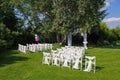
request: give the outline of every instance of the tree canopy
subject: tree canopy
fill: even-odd
[[[18,37],[14,37],[18,39],[22,36],[23,37],[24,35],[25,39],[23,39],[23,41],[25,40],[30,41],[28,37],[28,35],[33,38],[34,33],[43,34],[42,37],[43,38],[51,39],[56,40],[55,38],[59,39],[64,40],[66,39],[66,35],[71,34],[82,32],[91,32],[90,34],[94,34],[92,32],[96,32],[98,28],[99,29],[98,32],[102,32],[102,31],[106,34],[105,36],[109,34],[107,32],[113,36],[113,31],[117,36],[115,37],[119,37],[119,33],[117,30],[117,29],[112,30],[112,33],[108,31],[111,31],[103,28],[107,28],[103,24],[99,24],[106,15],[106,10],[102,10],[105,4],[105,0],[91,0],[93,1],[87,0],[0,0],[0,24],[1,31],[3,27],[4,28],[7,30],[8,30],[8,34],[15,36],[15,35]],[[5,40],[6,38],[2,36],[1,40]],[[102,27],[97,27],[101,25]],[[3,34],[3,31],[0,33]],[[16,41],[18,40],[14,40],[12,41]],[[18,36],[19,34],[19,38]]]

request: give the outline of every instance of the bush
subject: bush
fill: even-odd
[[[6,46],[7,45],[5,40],[1,40],[0,38],[0,48],[2,48]]]
[[[104,40],[103,43],[105,45],[110,45],[110,42],[106,40]]]
[[[120,40],[116,42],[116,45],[120,45]]]
[[[10,48],[12,45],[14,41],[13,39],[14,39],[12,35],[10,30],[2,23],[0,23],[0,39],[1,37],[0,42],[0,48],[5,48],[3,49],[8,48]]]

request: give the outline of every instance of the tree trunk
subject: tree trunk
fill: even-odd
[[[68,46],[72,46],[72,34],[70,34],[67,36],[68,40],[67,38],[68,44]]]
[[[57,42],[61,45],[66,42],[66,35],[63,35],[57,34]]]
[[[60,35],[58,34],[56,35],[57,41],[59,44],[60,42]]]
[[[85,49],[89,49],[87,47],[87,33],[85,31],[83,34],[83,45]]]
[[[61,38],[61,44],[67,43],[66,42],[66,35],[63,35]]]

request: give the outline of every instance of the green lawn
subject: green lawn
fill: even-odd
[[[24,54],[16,50],[10,50],[2,52],[0,52],[0,80],[120,80],[120,49],[101,48],[91,48],[86,51],[86,55],[89,55],[96,56],[97,61],[97,70],[95,74],[92,70],[92,72],[85,72],[80,70],[76,70],[62,67],[54,66],[50,65],[50,66],[42,64],[42,52],[38,52],[34,53]]]

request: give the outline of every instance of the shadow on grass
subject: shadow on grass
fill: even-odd
[[[102,71],[100,70],[104,69],[104,67],[96,66],[96,71]],[[85,70],[85,65],[83,63],[83,70]],[[92,70],[94,68],[92,65]]]
[[[21,61],[24,61],[29,59],[29,58],[17,55],[20,53],[18,51],[14,51],[8,50],[9,51],[4,51],[0,53],[0,67],[1,67],[11,64]]]
[[[103,69],[105,67],[102,67],[96,66],[96,71],[99,71]]]

